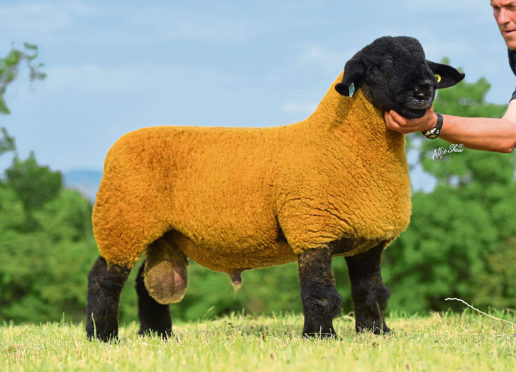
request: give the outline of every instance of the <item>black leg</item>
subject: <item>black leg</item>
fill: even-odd
[[[336,337],[336,333],[332,324],[332,319],[339,314],[341,309],[342,299],[337,290],[335,284],[335,280],[331,264],[331,254],[329,248],[309,249],[298,256],[298,273],[300,282],[304,316],[305,320],[303,332],[303,337]]]
[[[383,243],[362,254],[346,258],[351,285],[351,291],[355,314],[356,326],[356,331],[359,332],[367,330],[372,331],[376,334],[380,334],[382,331],[386,333],[390,331],[385,322],[383,311],[387,305],[387,301],[390,296],[390,291],[384,284],[382,280],[380,267],[382,251],[387,244]]]
[[[130,269],[112,265],[108,269],[108,265],[103,257],[98,257],[88,275],[88,287],[87,310],[86,329],[88,338],[91,339],[95,337],[103,341],[116,340],[118,337],[118,311],[120,295],[124,284],[130,272]]]
[[[151,297],[144,283],[144,275],[145,263],[144,261],[138,272],[136,280],[136,289],[138,297],[138,312],[140,323],[140,327],[139,334],[143,335],[145,334],[156,333],[163,338],[167,338],[171,336],[172,332],[172,324],[169,306],[160,304]]]

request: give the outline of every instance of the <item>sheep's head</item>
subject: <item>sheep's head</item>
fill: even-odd
[[[387,111],[393,109],[407,118],[415,118],[423,116],[426,110],[432,106],[436,89],[449,87],[458,83],[464,78],[464,74],[449,66],[426,60],[422,46],[416,39],[409,37],[381,37],[361,50],[346,63],[342,82],[335,85],[335,89],[344,96],[350,96],[350,86],[354,85],[356,89],[361,88],[365,96],[374,106],[383,111]]]

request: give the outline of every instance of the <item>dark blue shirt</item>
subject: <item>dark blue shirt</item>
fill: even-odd
[[[514,50],[508,50],[509,60],[510,66],[516,76],[516,51]],[[516,90],[515,90],[512,95],[511,101],[513,99],[516,99]]]

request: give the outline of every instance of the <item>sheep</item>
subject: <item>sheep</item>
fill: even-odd
[[[336,337],[331,320],[339,314],[342,300],[336,289],[331,263],[333,256],[345,256],[349,271],[356,331],[389,332],[382,313],[391,291],[382,283],[380,264],[382,251],[409,225],[411,210],[409,177],[403,135],[385,129],[382,112],[393,108],[408,118],[420,117],[431,107],[436,89],[453,86],[465,76],[452,67],[427,61],[419,41],[409,37],[382,37],[365,47],[350,59],[313,114],[303,121],[285,126],[260,128],[239,128],[168,126],[143,128],[124,135],[108,151],[92,217],[94,234],[100,254],[88,275],[87,336],[105,341],[117,338],[119,295],[131,269],[145,251],[146,257],[136,279],[141,334],[153,332],[165,338],[173,334],[168,304],[181,301],[187,287],[187,258],[212,270],[227,273],[235,285],[241,285],[241,271],[297,261],[304,317],[303,336]]]

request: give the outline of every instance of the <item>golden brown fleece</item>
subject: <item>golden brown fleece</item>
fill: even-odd
[[[264,128],[179,127],[171,126],[143,128],[125,135],[116,142],[107,154],[103,178],[98,192],[93,215],[93,228],[101,256],[110,262],[130,269],[151,244],[168,232],[166,238],[172,247],[204,266],[217,271],[232,273],[244,269],[270,266],[296,260],[298,254],[305,250],[324,246],[340,238],[357,238],[380,241],[392,240],[407,227],[410,216],[410,187],[403,135],[387,130],[381,112],[368,102],[360,90],[351,98],[339,95],[334,88],[334,83],[314,113],[304,121],[285,126]],[[344,254],[353,255],[367,248],[359,246]]]

